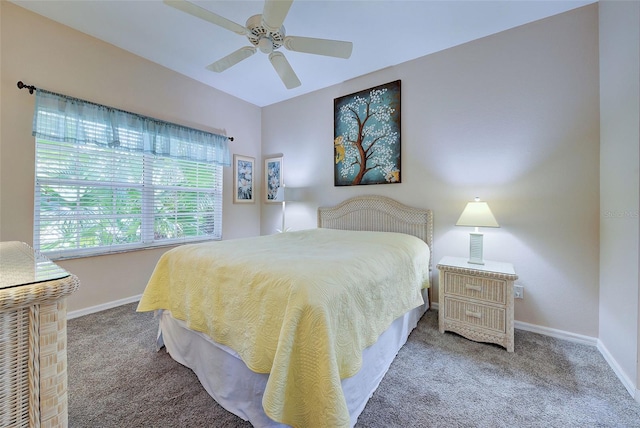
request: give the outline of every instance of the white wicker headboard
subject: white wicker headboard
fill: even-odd
[[[408,234],[418,237],[427,243],[431,251],[429,265],[432,270],[433,248],[433,215],[431,210],[414,208],[403,204],[393,199],[382,196],[368,195],[370,196],[360,196],[348,199],[333,207],[318,207],[318,227],[332,229],[395,232]]]

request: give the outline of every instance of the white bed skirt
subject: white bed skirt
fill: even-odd
[[[192,369],[208,393],[224,408],[257,427],[286,427],[269,418],[264,412],[262,405],[262,397],[269,375],[252,372],[233,350],[212,340],[205,334],[189,330],[184,322],[174,319],[168,310],[160,313],[160,327],[157,341],[158,349],[164,346],[173,359],[183,365]],[[426,288],[423,293],[425,304],[396,319],[388,329],[381,334],[377,342],[363,351],[363,366],[354,376],[342,380],[342,386],[351,420],[351,426],[355,425],[357,419],[389,368],[392,362],[414,328],[429,306]]]

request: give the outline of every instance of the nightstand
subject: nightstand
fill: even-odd
[[[439,329],[441,333],[448,331],[455,332],[471,340],[498,344],[506,348],[508,352],[514,352],[514,307],[513,284],[517,278],[513,264],[486,260],[484,265],[468,263],[468,258],[444,257],[436,266],[439,271]]]

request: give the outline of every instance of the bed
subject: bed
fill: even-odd
[[[318,228],[259,237],[185,245],[168,251],[159,260],[138,306],[138,311],[157,311],[159,319],[158,349],[164,346],[173,359],[193,370],[208,393],[226,409],[257,427],[302,426],[352,427],[408,336],[429,306],[429,283],[432,261],[433,218],[430,210],[409,207],[387,197],[359,196],[345,201],[336,206],[318,208]]]

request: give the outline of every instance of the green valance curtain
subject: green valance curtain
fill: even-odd
[[[130,151],[149,153],[155,155],[201,162],[210,162],[224,166],[231,166],[227,137],[194,129],[116,109],[40,89],[37,89],[35,111],[33,121],[33,135],[46,140],[79,144],[93,144]]]

